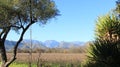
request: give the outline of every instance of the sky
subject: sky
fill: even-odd
[[[65,41],[71,42],[72,41],[80,41],[85,42],[94,40],[95,35],[94,37],[95,24],[98,16],[99,16],[103,15],[107,13],[113,9],[114,9],[116,5],[115,1],[117,0],[54,0],[56,4],[56,6],[59,10],[61,15],[56,17],[56,18],[49,20],[47,24],[45,25],[40,26],[39,24],[35,24],[31,27],[32,31],[32,39],[34,40],[43,41],[43,42],[47,40]],[[18,38],[18,34],[14,33],[16,32],[11,31],[7,38],[9,40],[11,40],[16,41]],[[30,30],[28,30],[24,36],[24,39],[30,39]]]

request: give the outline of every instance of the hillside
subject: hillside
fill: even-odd
[[[35,40],[34,41],[33,39],[31,43],[31,41],[32,40],[27,39],[26,39],[24,40],[20,43],[20,44],[18,48],[21,49],[30,49],[31,47],[30,46],[31,44],[32,43],[32,49],[36,49],[39,48],[43,49],[52,48],[62,48],[66,49],[79,47],[84,45],[86,43],[77,41],[71,42],[67,42],[63,41],[59,42],[54,40],[47,40],[44,42],[39,41]],[[16,41],[14,41],[6,40],[5,45],[5,46],[7,50],[11,50],[14,46],[16,43]]]

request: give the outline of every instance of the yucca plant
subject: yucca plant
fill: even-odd
[[[120,16],[117,16],[117,14],[119,14],[120,1],[117,1],[117,5],[116,12],[113,12],[111,15],[110,13],[100,17],[98,17],[96,24],[95,33],[95,37],[96,35],[95,41],[93,41],[90,45],[90,47],[88,51],[89,55],[88,56],[88,60],[84,66],[85,67],[120,67],[120,20],[119,18]]]
[[[114,13],[110,14],[110,13],[103,16],[98,17],[97,22],[96,20],[96,25],[95,32],[96,38],[106,40],[110,40],[114,41],[119,40],[120,36],[120,22],[118,18],[116,17]]]
[[[88,55],[90,61],[88,61],[89,66],[88,64],[88,67],[91,67],[92,66],[93,67],[120,67],[120,47],[119,49],[120,43],[118,42],[113,42],[109,40],[96,40],[91,44],[90,48],[90,52],[89,50],[90,55]],[[89,65],[92,65],[90,66]]]
[[[85,66],[86,67],[120,67],[120,38],[119,40],[120,34],[120,22],[114,14],[108,14],[104,16],[98,18],[98,20],[96,24],[96,28],[95,31],[96,37],[95,41],[93,41],[90,45],[89,51],[88,60]]]
[[[88,59],[87,63],[86,63],[85,67],[120,67],[120,22],[118,18],[113,14],[109,14],[102,16],[98,18],[96,25],[95,33],[96,37],[95,41],[93,41],[90,45],[90,47],[88,51],[89,52]]]

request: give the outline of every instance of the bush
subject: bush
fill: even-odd
[[[85,67],[120,67],[120,42],[116,41],[118,42],[114,42],[107,40],[97,40],[93,42],[90,46],[89,54],[88,59],[89,59],[86,64]]]

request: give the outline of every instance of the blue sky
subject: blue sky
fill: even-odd
[[[94,40],[94,35],[95,21],[96,21],[98,16],[103,15],[107,13],[111,10],[115,8],[116,3],[114,2],[117,0],[54,0],[58,9],[59,9],[61,15],[56,17],[56,18],[49,21],[48,21],[47,25],[41,26],[37,25],[39,24],[35,24],[31,27],[32,29],[32,39],[40,41],[52,40],[61,41],[69,41],[67,42],[74,41],[81,41],[85,42]],[[11,32],[8,37],[9,40],[17,40],[18,36],[19,35],[14,32]],[[28,30],[25,35],[24,38],[25,39],[30,39],[29,33],[30,31]]]

